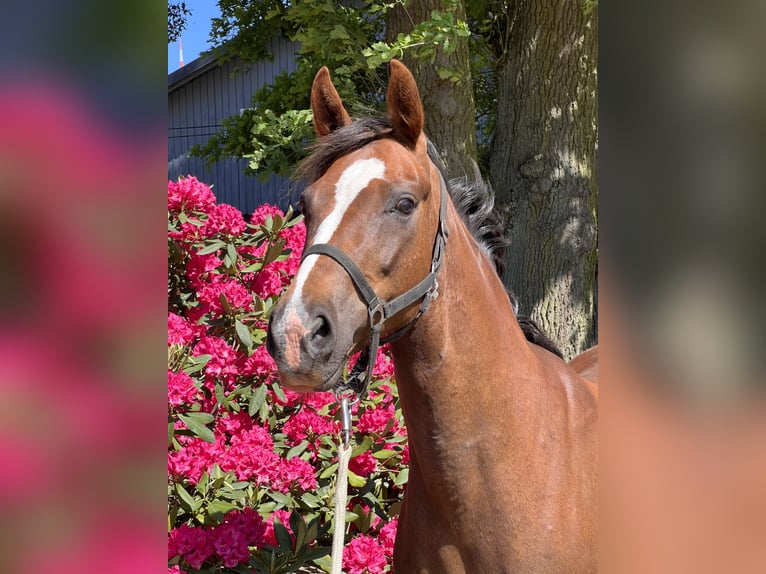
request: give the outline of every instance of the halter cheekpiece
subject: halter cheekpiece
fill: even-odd
[[[442,263],[448,234],[446,224],[447,194],[446,184],[441,173],[438,169],[440,178],[440,204],[439,221],[435,239],[430,272],[422,281],[404,293],[387,302],[379,298],[358,267],[346,254],[336,247],[328,243],[312,245],[303,253],[301,261],[310,255],[325,255],[333,259],[347,272],[367,307],[370,329],[370,345],[362,351],[347,380],[338,382],[333,389],[338,398],[348,398],[351,392],[355,403],[366,391],[371,378],[379,345],[397,340],[408,332],[427,309],[431,302],[439,296],[437,275]],[[417,314],[407,325],[381,340],[380,336],[383,322],[420,300],[422,300]]]

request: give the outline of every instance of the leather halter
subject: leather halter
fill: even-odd
[[[447,196],[446,184],[441,173],[437,168],[440,178],[440,204],[439,221],[434,242],[431,266],[431,270],[425,278],[409,290],[389,301],[381,301],[358,267],[346,254],[336,247],[328,243],[312,245],[303,253],[301,263],[309,255],[325,255],[336,261],[349,275],[367,308],[370,326],[370,344],[362,353],[354,366],[348,379],[339,381],[334,388],[336,395],[340,397],[352,390],[358,400],[365,393],[372,376],[379,344],[397,340],[408,332],[427,309],[431,302],[439,296],[437,275],[442,264],[448,233],[446,224]],[[420,307],[414,318],[405,326],[381,340],[382,323],[422,299]]]

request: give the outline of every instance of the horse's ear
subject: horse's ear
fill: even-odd
[[[311,89],[311,106],[313,114],[313,122],[316,134],[322,137],[352,121],[344,107],[341,99],[331,80],[328,68],[323,66],[316,75]]]
[[[414,146],[423,130],[424,122],[424,114],[417,86],[413,76],[406,66],[397,60],[391,60],[389,67],[390,75],[387,96],[387,105],[388,115],[393,126],[394,134]]]

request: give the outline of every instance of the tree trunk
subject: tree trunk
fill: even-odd
[[[445,163],[449,177],[478,176],[475,116],[469,51],[466,39],[461,37],[454,52],[447,54],[439,47],[433,64],[427,59],[422,60],[412,57],[408,51],[402,59],[416,79],[425,112],[425,132],[439,150]],[[395,40],[398,34],[411,32],[415,25],[429,19],[433,10],[446,11],[443,0],[413,0],[405,6],[398,5],[387,13],[387,42]],[[440,79],[438,69],[460,70],[461,82],[456,84],[447,79]],[[465,20],[465,10],[461,1],[455,14],[455,18]]]
[[[506,254],[505,284],[517,294],[523,314],[531,316],[556,341],[567,358],[594,344],[597,339],[595,297],[597,256],[597,187],[596,182],[597,110],[597,13],[584,14],[582,0],[528,0],[511,3],[500,42],[501,52],[498,56],[498,98],[497,121],[490,154],[490,177],[504,215],[511,242]]]

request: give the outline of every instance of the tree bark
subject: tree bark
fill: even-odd
[[[536,320],[569,359],[597,341],[595,296],[597,259],[597,185],[596,180],[597,114],[597,13],[584,14],[582,0],[521,0],[511,4],[496,46],[500,46],[497,71],[498,91],[497,123],[490,153],[490,178],[501,206],[511,242],[506,254],[505,284],[518,295],[522,312]]]
[[[473,96],[469,49],[466,39],[461,38],[454,52],[447,54],[439,47],[434,62],[418,59],[406,52],[402,59],[416,79],[425,112],[425,132],[441,153],[449,177],[476,177],[480,174],[476,163],[477,151],[475,120],[475,108]],[[395,40],[398,34],[411,32],[415,25],[429,19],[433,10],[446,11],[443,0],[413,0],[405,6],[399,5],[388,11],[386,38],[389,43]],[[462,79],[458,85],[448,79],[440,79],[437,70],[445,68],[459,70]],[[465,20],[465,10],[461,1],[455,13],[455,18]]]

